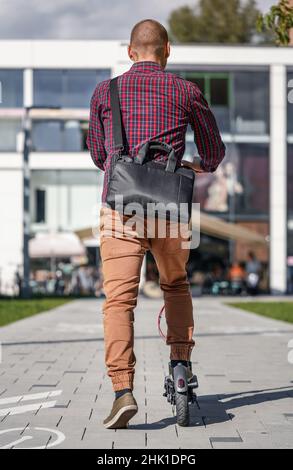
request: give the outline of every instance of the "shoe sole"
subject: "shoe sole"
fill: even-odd
[[[114,429],[125,428],[132,417],[137,413],[138,409],[139,408],[135,405],[129,405],[122,407],[110,421],[106,423],[104,423],[105,428],[110,429]]]

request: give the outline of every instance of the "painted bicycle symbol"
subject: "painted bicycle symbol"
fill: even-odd
[[[65,435],[61,432],[54,429],[45,428],[41,427],[27,427],[22,435],[20,436],[21,431],[23,431],[23,428],[14,428],[2,430],[0,432],[0,449],[46,449],[54,447],[62,443],[65,439]],[[35,441],[40,440],[40,437],[45,438],[46,436],[44,433],[47,433],[47,443],[44,445],[39,446],[34,446],[33,443]],[[32,445],[28,446],[29,441]]]

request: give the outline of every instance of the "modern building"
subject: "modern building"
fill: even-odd
[[[168,69],[191,81],[195,81],[204,93],[216,116],[227,150],[227,156],[215,174],[197,176],[195,198],[205,213],[216,218],[210,220],[227,221],[237,230],[222,236],[210,228],[203,229],[200,248],[192,255],[197,269],[233,260],[245,260],[249,250],[253,249],[268,271],[269,291],[276,293],[292,292],[293,248],[293,57],[292,48],[245,46],[178,46],[173,46]],[[30,155],[30,234],[64,231],[79,232],[93,224],[95,203],[100,199],[102,174],[94,167],[86,147],[90,97],[97,83],[109,77],[123,73],[131,65],[127,56],[126,41],[69,41],[1,40],[0,45],[0,216],[1,223],[0,266],[1,291],[10,291],[16,271],[23,266],[23,190],[22,121],[25,107],[34,106],[42,108],[32,110],[32,151]],[[260,234],[265,242],[252,246],[241,233],[246,234],[250,232]],[[186,154],[193,154],[196,149],[190,132],[186,144]],[[91,240],[87,240],[89,250],[96,244]]]

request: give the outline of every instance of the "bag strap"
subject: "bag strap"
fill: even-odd
[[[121,116],[121,111],[120,106],[118,86],[118,76],[110,80],[110,97],[112,116],[112,130],[113,134],[114,146],[116,150],[123,150],[124,148],[123,139],[123,135],[122,131],[123,127]]]

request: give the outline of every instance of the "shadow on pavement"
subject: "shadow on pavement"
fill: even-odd
[[[229,412],[232,409],[239,408],[245,406],[251,406],[266,402],[277,401],[288,397],[293,398],[293,388],[288,387],[240,392],[231,394],[222,394],[198,396],[197,404],[190,407],[190,423],[189,427],[207,427],[212,424],[221,423],[233,420],[236,416]],[[172,416],[156,422],[134,425],[129,424],[129,430],[151,430],[162,429],[176,424],[176,417]],[[170,414],[173,413],[170,406]]]

